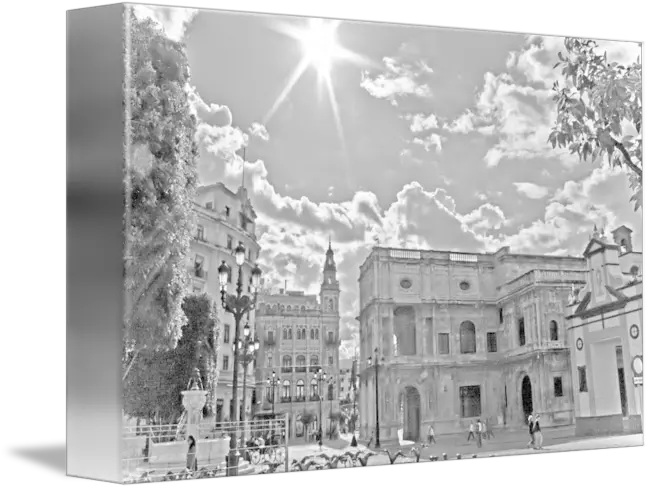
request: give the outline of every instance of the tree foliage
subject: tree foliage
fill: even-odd
[[[565,41],[565,54],[559,51],[559,61],[553,68],[562,67],[562,74],[565,79],[565,85],[561,87],[557,81],[553,88],[555,93],[554,100],[557,104],[557,120],[548,140],[554,147],[567,147],[572,154],[576,153],[582,160],[594,162],[605,157],[612,166],[627,167],[630,185],[633,192],[631,199],[636,211],[642,206],[642,68],[639,56],[631,65],[623,65],[616,62],[608,62],[607,53],[599,51],[598,46],[594,41],[567,37]]]
[[[124,406],[126,414],[158,423],[174,423],[183,411],[181,391],[186,390],[194,369],[199,368],[203,388],[208,391],[204,414],[211,415],[215,412],[215,393],[218,379],[217,360],[219,352],[220,330],[213,301],[206,293],[200,296],[194,295],[187,296],[182,307],[187,319],[187,323],[182,330],[182,335],[175,349],[154,351],[146,349],[142,351],[124,382]]]
[[[125,140],[126,170],[125,177],[126,197],[124,227],[126,241],[124,269],[125,275],[125,304],[123,337],[124,379],[138,354],[144,349],[150,352],[174,349],[186,320],[181,308],[188,286],[187,257],[195,224],[192,203],[197,185],[197,146],[195,141],[196,119],[190,112],[188,96],[189,67],[184,45],[168,39],[151,20],[138,20],[131,16],[126,37],[126,79],[124,85],[126,121]],[[141,147],[151,156],[146,166],[134,165],[131,155]]]

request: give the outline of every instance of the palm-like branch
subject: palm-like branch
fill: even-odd
[[[367,466],[369,458],[375,455],[377,455],[371,451],[367,451],[364,455],[359,455],[358,454],[357,459],[361,465],[362,466]]]
[[[388,449],[384,449],[383,452],[386,452],[388,455],[390,462],[390,464],[393,464],[399,456],[404,457],[403,451],[399,450],[393,455]]]

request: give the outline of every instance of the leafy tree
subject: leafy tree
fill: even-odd
[[[208,391],[204,414],[213,415],[216,405],[215,393],[218,379],[217,360],[219,352],[220,330],[216,315],[213,301],[207,294],[199,295],[191,295],[186,298],[182,307],[187,319],[187,323],[176,348],[172,350],[151,351],[146,349],[140,352],[139,357],[124,382],[124,409],[129,416],[143,418],[153,423],[175,423],[183,411],[181,391],[186,390],[194,369],[199,368],[203,388]]]
[[[196,119],[190,112],[187,89],[189,78],[189,66],[184,46],[167,38],[151,20],[138,20],[131,14],[125,45],[126,75],[124,90],[126,127],[124,152],[127,160],[125,175],[126,198],[124,223],[125,243],[125,303],[123,333],[123,380],[127,376],[139,353],[144,349],[150,352],[174,349],[186,320],[181,307],[189,283],[186,262],[195,222],[192,207],[198,180],[196,159],[198,151],[195,139]],[[150,155],[146,164],[134,164],[132,154],[143,153]]]
[[[559,61],[554,67],[562,66],[562,73],[565,79],[565,85],[561,87],[557,81],[553,88],[558,111],[556,123],[548,139],[553,147],[566,147],[585,161],[589,160],[593,162],[605,156],[612,166],[627,167],[630,185],[633,192],[631,199],[636,211],[642,206],[642,68],[639,56],[631,65],[623,65],[616,62],[608,62],[607,53],[598,51],[598,46],[594,41],[568,37],[565,41],[565,54],[559,52]]]

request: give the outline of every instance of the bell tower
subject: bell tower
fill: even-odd
[[[324,313],[330,313],[338,315],[339,309],[339,298],[340,290],[336,272],[336,266],[334,258],[334,252],[331,246],[331,238],[330,238],[328,250],[327,249],[323,273],[323,281],[321,285],[320,295],[321,307]]]

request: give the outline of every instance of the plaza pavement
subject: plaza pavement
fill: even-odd
[[[501,456],[595,449],[638,446],[643,445],[643,435],[628,435],[588,438],[574,437],[572,431],[568,434],[563,430],[548,430],[543,431],[545,438],[542,451],[527,448],[528,435],[506,432],[498,437],[483,441],[483,447],[479,449],[473,441],[467,443],[466,436],[457,436],[437,437],[438,443],[423,449],[420,462],[429,460],[429,456],[433,455],[441,458],[443,453],[447,454],[449,460],[456,460],[456,454],[460,453],[463,459],[470,459],[474,453],[480,457]],[[335,441],[325,441],[321,451],[318,444],[303,444],[290,447],[289,456],[290,463],[294,460],[299,460],[306,456],[324,453],[329,456],[341,454],[346,451],[354,451],[358,449],[349,446],[349,441],[341,439]],[[415,458],[411,452],[412,445],[387,447],[393,453],[400,449],[407,457],[397,459],[395,464],[415,462]],[[381,465],[390,463],[388,457],[384,452],[369,459],[369,465]],[[366,450],[365,445],[359,444],[359,449]],[[373,448],[373,452],[378,452]]]

